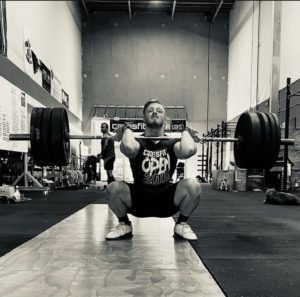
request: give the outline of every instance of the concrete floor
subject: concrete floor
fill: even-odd
[[[172,218],[161,219],[155,218],[140,219],[132,217],[134,238],[128,240],[112,241],[105,241],[105,234],[118,222],[105,204],[90,204],[52,227],[8,253],[0,258],[0,296],[5,297],[76,296],[81,297],[104,296],[177,296],[218,297],[225,296],[205,267],[190,244],[184,240],[176,240],[172,237],[173,233],[174,222]]]

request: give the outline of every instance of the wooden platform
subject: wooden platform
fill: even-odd
[[[112,241],[105,241],[105,234],[118,222],[106,205],[91,204],[29,241],[0,258],[0,297],[38,297],[55,296],[59,297],[70,296],[86,297],[93,296],[152,296],[176,296],[215,297],[224,296],[221,290],[204,266],[195,252],[188,242],[184,240],[174,240],[173,233],[174,222],[172,218],[163,219],[153,218],[141,219],[130,217],[133,224],[134,237],[128,240]]]

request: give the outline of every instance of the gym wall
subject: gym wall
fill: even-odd
[[[228,88],[227,117],[228,122],[244,111],[254,107],[261,102],[269,98],[271,94],[271,82],[272,50],[272,1],[256,1],[236,1],[234,9],[230,12],[229,39]]]
[[[28,80],[28,76],[22,76],[22,71],[28,75],[24,58],[24,38],[29,37],[32,49],[39,59],[49,68],[59,75],[63,89],[69,94],[69,109],[74,116],[70,118],[70,122],[79,122],[82,118],[82,100],[81,55],[81,27],[80,14],[76,2],[68,1],[6,1],[7,27],[7,58],[19,68],[13,68],[3,57],[1,64],[5,70],[7,78],[14,84],[16,80],[21,83],[17,86],[23,89],[22,82]],[[31,83],[26,83],[24,87],[26,92],[40,102],[42,96],[36,96],[42,87]],[[48,97],[48,102],[45,98],[42,103],[48,106],[54,106],[56,99],[50,98],[49,93],[42,97]],[[41,86],[39,74],[29,76]],[[42,92],[47,93],[43,89]]]
[[[209,119],[209,127],[225,119],[226,115],[227,85],[228,27],[228,16],[219,15],[211,26],[206,20],[205,16],[201,14],[191,14],[177,13],[172,23],[170,15],[162,14],[148,14],[140,12],[132,16],[131,22],[127,14],[115,13],[96,13],[90,16],[89,20],[83,24],[83,74],[84,122],[88,120],[91,109],[94,104],[120,105],[142,105],[148,98],[155,97],[161,98],[165,105],[185,105],[188,115],[188,122],[197,122],[201,133],[207,132],[207,119]],[[209,40],[209,28],[211,36]]]
[[[300,21],[299,17],[300,13],[300,1],[280,1],[280,8],[274,8],[274,1],[236,1],[235,8],[230,12],[229,31],[229,51],[228,74],[228,96],[227,121],[230,121],[244,111],[256,106],[265,100],[273,96],[278,97],[277,92],[286,86],[286,78],[290,76],[293,83],[300,78],[300,42],[298,37]],[[275,62],[272,60],[274,43],[280,44],[278,60],[275,53]],[[280,18],[273,23],[273,12],[278,9]],[[277,91],[275,89],[272,96],[272,81],[278,82]],[[273,111],[278,112],[278,102],[272,101],[272,104],[276,104]],[[273,32],[274,25],[278,26],[278,32]]]
[[[282,11],[281,30],[280,67],[280,89],[286,87],[286,81],[287,77],[291,77],[291,82],[294,82],[300,78],[300,41],[299,37],[300,29],[300,1],[282,1]]]

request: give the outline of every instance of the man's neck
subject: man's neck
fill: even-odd
[[[145,128],[144,135],[147,137],[157,137],[164,136],[164,127],[155,128],[151,128],[146,126]]]

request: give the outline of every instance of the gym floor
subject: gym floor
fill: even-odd
[[[39,193],[26,193],[32,200],[26,203],[12,204],[0,204],[0,222],[1,226],[0,239],[0,296],[138,296],[195,296],[264,297],[299,296],[300,282],[300,257],[299,218],[300,206],[267,205],[262,203],[264,196],[264,192],[222,192],[212,191],[210,185],[202,184],[202,200],[189,222],[199,239],[195,242],[175,241],[172,236],[172,230],[174,223],[172,218],[162,219],[149,218],[145,219],[132,218],[135,236],[131,240],[110,242],[104,240],[105,233],[117,222],[106,206],[105,191],[98,191],[93,185],[88,189],[73,191],[53,191],[47,196],[43,196]]]

